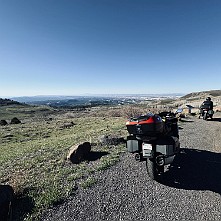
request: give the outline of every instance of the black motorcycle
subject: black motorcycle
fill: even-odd
[[[213,117],[214,111],[210,109],[208,108],[210,107],[203,105],[205,106],[201,106],[200,109],[200,113],[199,118],[201,118],[201,117],[205,120],[209,119],[208,118],[212,119]]]
[[[146,161],[147,171],[151,179],[158,180],[164,172],[164,166],[172,163],[175,157],[175,155],[179,153],[180,147],[178,127],[178,119],[175,115],[183,110],[179,110],[175,113],[171,112],[163,112],[156,114],[149,113],[146,115],[142,115],[136,118],[130,118],[126,124],[127,128],[130,135],[127,138],[127,148],[128,152],[135,154],[135,159],[138,161]]]

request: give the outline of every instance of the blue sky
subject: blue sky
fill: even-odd
[[[0,97],[9,96],[54,95],[102,94],[129,93],[185,93],[215,89],[221,89],[221,1],[216,0],[130,0],[13,0],[0,0]]]

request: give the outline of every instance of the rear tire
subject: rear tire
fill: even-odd
[[[146,166],[149,177],[153,180],[159,180],[161,176],[161,175],[159,174],[164,172],[164,166],[158,166],[155,161],[155,159],[147,159],[146,162]]]
[[[203,118],[205,120],[207,120],[207,115],[208,114],[204,113]]]

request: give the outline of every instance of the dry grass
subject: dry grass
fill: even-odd
[[[95,171],[106,169],[117,162],[121,153],[125,152],[125,144],[114,146],[100,146],[98,139],[100,135],[113,135],[119,137],[125,137],[127,133],[125,126],[126,118],[116,115],[120,110],[103,111],[103,113],[101,108],[101,113],[92,114],[90,111],[86,113],[77,113],[67,112],[54,115],[50,113],[50,120],[48,115],[43,115],[38,117],[24,117],[22,120],[23,124],[2,126],[0,128],[0,149],[1,153],[0,158],[0,181],[4,184],[10,184],[14,188],[17,198],[16,206],[14,212],[15,216],[14,220],[37,220],[42,211],[49,207],[61,202],[74,193],[76,189],[76,185],[86,188],[97,182],[90,177]],[[75,165],[66,160],[67,155],[71,146],[86,141],[93,142],[92,151],[96,153],[107,153],[104,155],[101,154],[96,160],[90,161],[86,160],[79,164]],[[73,126],[69,128],[62,128],[61,125],[68,122],[74,122]]]

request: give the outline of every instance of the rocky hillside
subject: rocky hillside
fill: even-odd
[[[211,98],[214,104],[214,110],[216,110],[221,111],[221,90],[209,90],[211,91],[193,92],[182,97],[177,100],[176,100],[174,104],[181,107],[185,108],[187,106],[185,105],[190,105],[196,108],[198,108],[203,101],[208,97],[212,97]]]

